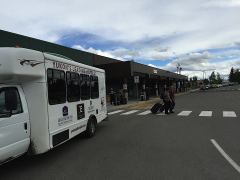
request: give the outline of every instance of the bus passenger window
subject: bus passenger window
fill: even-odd
[[[68,102],[75,102],[80,100],[80,91],[79,78],[79,74],[70,72],[67,72],[66,77],[67,75],[67,98]]]
[[[90,99],[90,79],[89,75],[81,74],[80,77],[80,85],[81,91],[80,89],[81,93],[81,100],[86,100]]]
[[[98,77],[96,76],[91,76],[91,99],[94,99],[99,98],[99,88]]]
[[[48,95],[49,103],[50,105],[61,104],[66,102],[66,89],[65,76],[65,72],[63,71],[51,69],[48,69],[47,72],[48,90]]]

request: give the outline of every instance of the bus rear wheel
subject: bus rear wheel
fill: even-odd
[[[89,136],[89,138],[94,136],[96,132],[96,128],[97,124],[95,120],[92,118],[90,119],[89,120],[87,124],[86,134],[88,138]]]

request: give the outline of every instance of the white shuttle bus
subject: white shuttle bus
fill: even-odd
[[[107,118],[105,80],[105,74],[104,70],[96,68],[69,60],[67,58],[52,54],[21,48],[0,48],[0,164],[15,158],[27,152],[34,154],[38,154],[43,153],[67,141],[80,133],[85,131],[87,135],[91,137],[95,134],[97,124]]]

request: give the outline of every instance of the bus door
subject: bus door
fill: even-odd
[[[8,87],[4,86],[5,87],[0,87],[0,163],[6,160],[19,156],[27,151],[30,143],[30,130],[29,117],[25,97],[20,87],[16,87],[12,86]]]

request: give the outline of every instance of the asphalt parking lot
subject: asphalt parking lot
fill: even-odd
[[[175,179],[180,180],[211,179],[240,179],[240,174],[238,171],[238,165],[240,165],[240,133],[239,129],[240,125],[240,115],[239,86],[201,91],[183,95],[177,97],[175,113],[168,115],[160,114],[156,115],[150,114],[146,108],[140,109],[119,109],[111,112],[118,111],[109,115],[109,121],[104,122],[99,125],[96,136],[90,139],[86,139],[81,135],[60,146],[52,151],[35,157],[21,157],[0,167],[0,179],[73,179],[95,179],[99,180],[114,179]],[[231,164],[218,147],[235,163]]]

